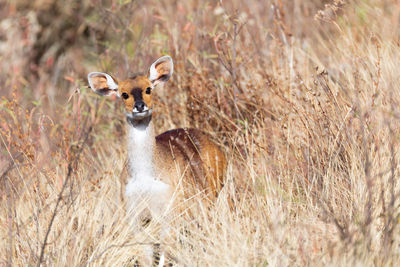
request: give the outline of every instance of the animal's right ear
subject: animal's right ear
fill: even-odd
[[[168,81],[172,75],[174,67],[172,58],[169,55],[158,58],[151,66],[149,72],[149,79],[153,86],[155,86],[160,83],[164,83]]]
[[[105,73],[99,72],[92,72],[88,74],[88,81],[90,86],[93,91],[100,95],[107,96],[113,95],[114,94],[118,96],[119,96],[118,89],[118,84],[116,80],[111,76]]]

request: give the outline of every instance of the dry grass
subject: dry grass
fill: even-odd
[[[85,76],[90,70],[108,71],[122,78],[133,72],[142,71],[156,58],[166,52],[175,59],[175,75],[162,91],[157,92],[155,122],[159,133],[174,127],[198,127],[208,132],[225,148],[229,161],[227,183],[214,206],[207,210],[199,196],[180,206],[188,212],[175,215],[165,247],[178,266],[324,266],[328,265],[391,266],[400,261],[399,244],[399,162],[400,76],[399,23],[400,7],[396,0],[324,1],[277,0],[265,1],[200,1],[104,1],[93,0],[60,2],[58,1],[1,1],[0,42],[0,138],[0,266],[133,266],[135,257],[142,255],[148,242],[157,242],[158,225],[155,221],[143,232],[131,233],[121,194],[126,176],[125,122],[120,102],[95,96],[87,87]]]

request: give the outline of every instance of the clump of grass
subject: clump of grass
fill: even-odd
[[[0,238],[0,265],[132,266],[145,252],[147,242],[157,242],[158,224],[153,222],[144,232],[134,233],[129,230],[129,216],[125,214],[123,194],[126,172],[125,124],[122,108],[116,99],[102,99],[87,89],[85,79],[87,72],[96,70],[110,72],[121,78],[138,71],[162,54],[171,54],[176,64],[173,78],[165,88],[156,92],[154,119],[158,133],[176,127],[196,127],[210,133],[226,152],[229,162],[225,186],[215,204],[206,207],[200,196],[179,204],[179,211],[172,214],[172,226],[164,245],[171,261],[179,265],[215,266],[318,265],[392,265],[399,261],[399,236],[398,125],[400,97],[396,90],[400,80],[396,70],[400,57],[398,46],[398,6],[395,1],[248,1],[245,5],[239,1],[198,3],[193,1],[171,3],[167,1],[80,1],[81,14],[71,1],[64,10],[50,0],[46,20],[61,12],[68,27],[43,28],[43,10],[36,6],[40,1],[27,2],[5,3],[2,10],[8,10],[0,24],[0,79],[2,85],[0,107]],[[58,43],[45,44],[46,38],[34,46],[41,33],[72,34]],[[39,59],[32,54],[36,47],[42,49],[43,58]],[[23,42],[27,46],[12,45]]]

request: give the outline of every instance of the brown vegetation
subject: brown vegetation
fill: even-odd
[[[155,92],[155,122],[158,133],[177,127],[196,127],[208,132],[226,151],[229,164],[226,184],[215,205],[208,209],[196,198],[180,207],[188,212],[175,215],[167,249],[171,259],[179,266],[248,266],[395,265],[399,260],[399,144],[400,102],[398,65],[400,61],[399,38],[400,6],[396,0],[303,1],[299,0],[237,1],[182,1],[86,0],[80,1],[26,0],[4,1],[0,3],[0,258],[0,266],[131,266],[150,237],[157,243],[157,222],[151,223],[145,232],[133,233],[129,230],[129,219],[125,214],[121,190],[126,174],[125,120],[121,103],[95,95],[87,86],[86,76],[89,71],[105,71],[121,78],[144,69],[162,54],[172,55],[175,63],[175,73],[163,91]]]

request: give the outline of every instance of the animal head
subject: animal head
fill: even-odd
[[[150,67],[148,74],[148,76],[138,75],[119,82],[109,74],[100,72],[92,72],[88,74],[88,79],[91,89],[98,94],[108,96],[115,95],[123,99],[125,107],[126,115],[129,119],[136,120],[141,120],[152,115],[152,93],[154,88],[159,84],[167,82],[173,74],[173,62],[171,56],[163,56],[156,60]]]

